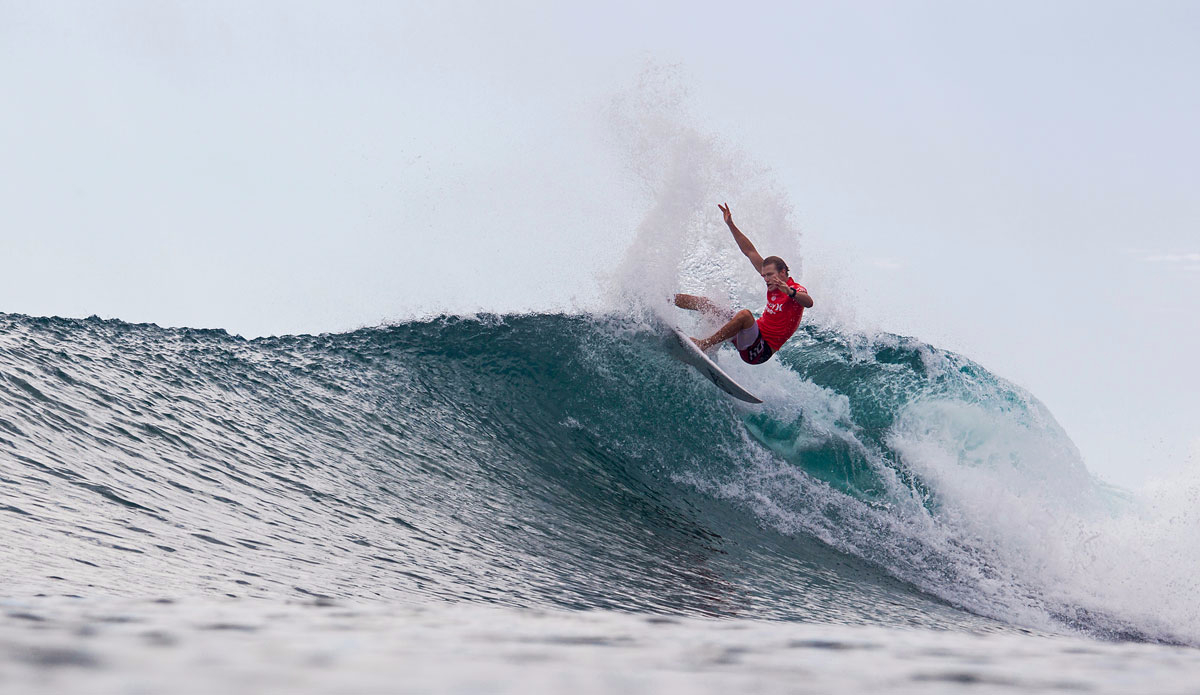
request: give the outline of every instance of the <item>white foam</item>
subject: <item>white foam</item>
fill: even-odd
[[[761,518],[786,533],[808,533],[840,549],[874,561],[893,574],[971,611],[1032,627],[1064,629],[1076,626],[1113,634],[1139,634],[1153,638],[1200,643],[1200,609],[1195,599],[1200,586],[1200,468],[1130,496],[1103,486],[1088,473],[1072,443],[1038,402],[1014,403],[986,400],[922,399],[902,408],[886,442],[921,483],[919,489],[906,485],[869,445],[859,441],[846,397],[804,381],[782,365],[742,369],[728,359],[723,365],[749,388],[762,394],[771,417],[790,423],[803,413],[804,422],[793,442],[767,448],[747,435],[741,455],[747,466],[730,478],[685,480],[703,490],[746,505]],[[835,442],[849,443],[875,471],[889,491],[888,504],[872,504],[840,492],[812,478],[787,460]],[[929,350],[930,366],[938,361],[938,352]]]

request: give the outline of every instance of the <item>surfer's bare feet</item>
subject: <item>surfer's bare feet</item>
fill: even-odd
[[[703,352],[707,352],[711,347],[711,345],[707,345],[705,341],[692,337],[689,339]]]

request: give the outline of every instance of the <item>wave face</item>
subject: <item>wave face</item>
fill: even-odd
[[[1164,614],[1131,594],[1148,589],[1110,567],[1094,538],[1126,513],[1130,501],[1092,480],[1057,423],[1035,399],[970,361],[906,338],[852,336],[806,325],[772,363],[758,369],[725,360],[722,365],[767,404],[742,407],[667,355],[657,330],[616,316],[528,315],[438,319],[339,334],[246,340],[223,332],[0,314],[0,458],[9,549],[5,570],[12,591],[270,597],[301,595],[416,602],[434,600],[855,623],[914,624],[989,630],[991,619],[1026,626],[1168,641],[1189,639],[1193,616],[1172,602],[1172,576],[1163,577]]]

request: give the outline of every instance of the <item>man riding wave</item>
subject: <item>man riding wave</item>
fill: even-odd
[[[707,350],[727,340],[731,340],[744,362],[755,365],[765,363],[796,332],[805,308],[813,307],[813,301],[806,289],[789,277],[787,264],[778,256],[762,258],[748,238],[734,224],[729,206],[718,205],[739,248],[761,275],[767,286],[767,305],[757,321],[749,309],[740,310],[710,337],[703,339],[691,338],[701,350]],[[729,316],[707,298],[685,294],[675,294],[674,301],[676,306],[720,317]]]

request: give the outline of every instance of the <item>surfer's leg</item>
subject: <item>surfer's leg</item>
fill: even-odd
[[[704,297],[686,294],[676,294],[674,298],[674,302],[677,307],[697,311],[722,318],[729,316],[728,310],[724,310],[708,299]]]
[[[731,338],[740,331],[749,328],[755,321],[753,313],[748,310],[744,309],[735,314],[733,318],[707,339],[694,341],[701,350],[706,350]]]

